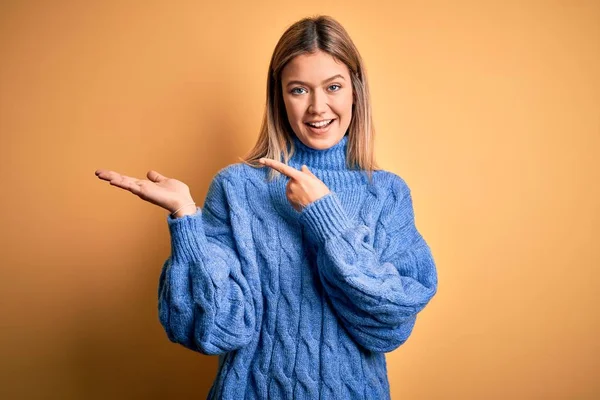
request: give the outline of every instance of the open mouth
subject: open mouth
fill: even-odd
[[[327,127],[332,124],[335,120],[336,119],[330,119],[328,120],[324,120],[317,123],[310,123],[306,122],[305,124],[310,127],[314,129],[323,129]]]

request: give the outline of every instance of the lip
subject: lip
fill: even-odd
[[[332,119],[331,123],[330,123],[323,128],[315,128],[305,123],[305,126],[313,133],[317,135],[320,135],[325,133],[329,131],[334,123],[335,123],[337,119]]]
[[[316,123],[329,120],[334,120],[337,118],[324,118],[320,120],[306,121],[304,121],[305,124],[310,123]]]

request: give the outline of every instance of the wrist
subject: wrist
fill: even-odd
[[[197,207],[192,199],[187,200],[189,201],[182,202],[177,204],[175,210],[170,213],[170,215],[174,218],[180,218],[187,215],[191,215],[196,213],[197,209]]]

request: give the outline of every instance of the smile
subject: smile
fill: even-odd
[[[327,120],[323,120],[318,122],[307,122],[304,124],[317,128],[322,128],[331,124],[334,120],[335,119],[331,119]]]

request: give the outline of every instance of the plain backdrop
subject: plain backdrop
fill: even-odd
[[[345,25],[367,63],[377,135],[376,155],[381,166],[403,177],[412,190],[417,226],[432,248],[439,274],[438,294],[420,314],[410,339],[387,357],[393,399],[587,399],[600,398],[599,231],[600,69],[600,3],[596,1],[258,1],[1,1],[0,6],[0,398],[9,399],[204,399],[216,373],[217,360],[170,343],[157,318],[157,291],[160,269],[171,251],[165,211],[95,177],[94,171],[102,167],[142,178],[150,168],[188,183],[200,206],[214,173],[244,155],[256,140],[265,101],[267,68],[275,43],[286,28],[302,16],[329,14]]]

